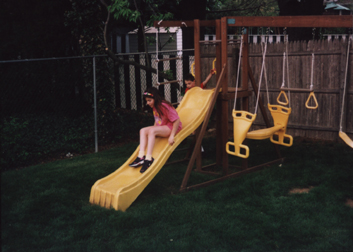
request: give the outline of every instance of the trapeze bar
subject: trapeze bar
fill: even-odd
[[[181,59],[183,58],[181,57],[176,57],[174,58],[170,58],[156,59],[155,62],[166,61],[174,60]]]
[[[181,82],[181,80],[175,80],[171,81],[163,82],[159,83],[159,82],[156,84],[161,85],[168,84],[172,83]]]
[[[291,91],[306,92],[311,92],[315,90],[313,88],[309,89],[299,88],[291,88],[281,87],[280,90],[285,91]]]

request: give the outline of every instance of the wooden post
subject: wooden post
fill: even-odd
[[[220,43],[216,43],[216,68],[217,72],[216,77],[218,79],[220,75],[220,69],[222,68],[221,51],[221,45]],[[221,22],[218,18],[216,21],[215,31],[216,39],[217,40],[221,40]]]
[[[227,22],[227,18],[225,17],[224,16],[221,20],[221,57],[222,65],[227,65],[227,26],[228,28]],[[222,94],[227,94],[228,92],[228,76],[227,71],[229,69],[225,69],[224,76],[222,83]]]
[[[221,104],[221,123],[222,121],[221,130],[221,135],[216,137],[220,137],[221,142],[220,146],[222,154],[222,161],[223,175],[228,175],[228,154],[226,151],[225,147],[228,140],[228,117],[229,119],[228,112],[228,106],[229,104],[227,99],[222,99]],[[227,29],[228,25],[226,16],[221,19],[221,46],[222,54],[221,58],[222,62],[222,65],[227,65],[227,68],[225,69],[224,76],[222,83],[222,94],[225,95],[228,93],[228,69],[227,59],[228,61],[227,52]]]
[[[243,90],[248,90],[248,86],[249,78],[248,74],[249,72],[249,52],[248,33],[248,29],[247,27],[245,31],[244,29],[243,41],[243,45],[242,56],[243,54],[242,61],[242,67],[243,65],[242,72],[242,85],[241,85]],[[250,97],[246,96],[242,98],[242,110],[249,111],[249,98]],[[248,159],[242,159],[242,169],[247,169],[248,167]],[[246,144],[246,138],[243,143]]]
[[[203,138],[207,127],[207,123],[209,120],[214,106],[220,89],[221,87],[221,81],[225,71],[226,65],[223,66],[223,67],[219,78],[214,92],[211,99],[210,105],[205,117],[195,145],[194,150],[191,157],[181,186],[180,191],[184,191],[186,189],[187,183],[191,173],[195,160],[200,152],[201,144]]]
[[[222,134],[222,115],[221,111],[222,105],[222,101],[219,99],[217,99],[217,103],[216,107],[217,111],[216,116],[216,137],[217,135],[216,142],[217,149],[216,152],[216,165],[220,167],[222,164],[222,147],[223,149],[222,144],[221,137],[218,137],[223,135]],[[217,62],[216,60],[217,72],[217,79],[219,79],[221,66],[222,64],[222,45],[218,43],[216,45],[216,54]],[[216,20],[216,40],[221,40],[221,20],[217,19],[219,20]]]
[[[253,74],[249,64],[248,67],[248,74],[251,81],[252,85],[255,95],[256,99],[259,99],[258,104],[262,115],[267,128],[271,127],[271,125],[269,119],[267,115],[266,109],[262,101],[261,96],[259,97],[257,97],[258,92],[258,88],[253,75]],[[277,144],[273,144],[276,153],[279,159],[280,157],[281,159],[281,154],[279,148]]]
[[[200,143],[200,148],[196,149],[193,150],[198,152],[198,154],[196,156],[196,170],[198,171],[202,171],[202,158],[201,145]],[[196,139],[198,139],[200,135],[201,130],[201,126],[196,130],[195,135]],[[209,122],[203,122],[207,124]],[[203,137],[202,135],[201,140]],[[202,140],[201,141],[202,143]]]
[[[201,83],[201,66],[200,47],[200,42],[199,44],[200,38],[200,20],[196,19],[194,21],[194,53],[195,71],[195,86],[197,86],[199,87]]]

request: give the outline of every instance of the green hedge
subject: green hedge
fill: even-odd
[[[51,115],[21,115],[4,118],[3,122],[0,127],[1,133],[1,149],[2,153],[0,162],[2,170],[35,164],[41,160],[65,154],[69,152],[74,153],[82,153],[94,148],[94,119],[93,114],[80,116],[75,118]],[[107,114],[99,115],[98,120],[98,141],[99,145],[114,144],[131,139],[138,140],[139,128],[153,124],[153,118],[151,114],[135,111],[119,109]]]

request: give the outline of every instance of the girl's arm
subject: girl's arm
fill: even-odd
[[[173,127],[170,135],[168,141],[170,145],[173,145],[174,143],[174,138],[177,131],[180,123],[180,119],[179,118],[173,122]]]

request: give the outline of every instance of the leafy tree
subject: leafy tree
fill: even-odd
[[[274,16],[278,15],[278,5],[276,0],[225,0],[223,1],[215,1],[211,7],[207,12],[208,13],[207,17],[210,19],[218,19],[224,16]]]
[[[226,0],[222,1],[216,0],[182,0],[169,2],[164,0],[100,0],[108,10],[107,19],[105,23],[105,36],[107,36],[109,28],[108,24],[112,15],[115,20],[135,23],[138,29],[139,39],[139,51],[147,52],[147,40],[143,30],[145,26],[152,26],[155,20],[189,20],[198,19],[202,20],[219,18],[225,14],[240,15],[264,15],[274,11],[277,5],[276,0],[246,0],[240,0],[234,1]],[[182,27],[183,33],[183,49],[193,48],[193,28]],[[106,47],[107,52],[112,58],[120,63],[129,64],[129,62],[123,62],[116,58],[109,49],[107,42]],[[140,68],[154,72],[147,64],[146,68],[142,67]],[[168,79],[168,75],[163,77]]]
[[[324,11],[323,0],[277,0],[280,11],[279,14],[281,16],[294,16],[301,15],[299,16],[314,15],[322,15]],[[304,28],[287,28],[287,32],[289,35],[289,39],[293,41],[296,40],[309,40],[314,38],[312,37],[317,37],[318,29]]]
[[[94,0],[85,0],[81,1],[75,0],[71,0],[71,7],[66,10],[64,14],[65,18],[64,24],[71,32],[71,36],[75,41],[78,48],[78,54],[82,56],[89,55],[100,55],[105,53],[104,40],[102,24],[102,20],[104,20],[106,13],[105,9],[98,1]]]
[[[104,31],[105,50],[110,57],[115,61],[120,64],[129,64],[147,71],[154,73],[156,73],[156,69],[150,67],[150,63],[147,46],[147,40],[145,32],[145,25],[153,26],[154,20],[167,19],[172,19],[174,15],[167,11],[159,11],[165,5],[158,5],[158,2],[153,1],[149,0],[144,1],[140,0],[113,0],[109,1],[109,3],[105,0],[100,0],[101,3],[106,7],[107,11],[107,18],[105,22]],[[106,38],[109,32],[109,25],[111,14],[113,18],[119,22],[123,22],[126,21],[130,23],[135,23],[138,29],[139,52],[145,52],[146,61],[146,65],[142,65],[134,61],[125,61],[116,57],[110,49]],[[159,72],[160,76],[169,80],[169,76],[164,74],[163,72]]]
[[[2,0],[0,8],[1,28],[0,26],[1,42],[0,56],[2,60],[24,59],[33,58],[72,56],[75,54],[74,48],[74,41],[71,39],[70,30],[64,26],[64,13],[70,6],[70,0],[49,0],[45,1],[31,0],[19,0],[15,1],[9,0]]]

